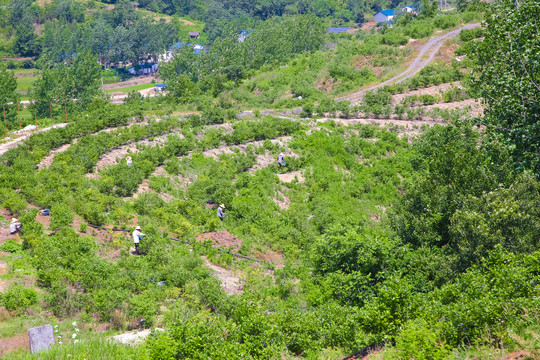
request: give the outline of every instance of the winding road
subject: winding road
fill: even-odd
[[[378,84],[351,94],[335,99],[338,100],[348,100],[353,103],[361,100],[366,92],[394,83],[399,83],[415,75],[416,74],[431,62],[446,40],[447,40],[458,35],[462,30],[475,28],[481,26],[480,22],[473,24],[468,24],[440,36],[431,38],[429,40],[422,48],[408,68],[408,69],[396,76],[390,79]]]

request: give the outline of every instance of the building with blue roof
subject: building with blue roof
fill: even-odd
[[[245,40],[250,34],[248,31],[244,30],[243,29],[240,33],[240,34],[237,40],[238,42],[243,43]]]
[[[395,13],[395,9],[390,9],[386,10],[382,10],[375,14],[374,19],[375,23],[388,23],[393,20],[394,15]]]

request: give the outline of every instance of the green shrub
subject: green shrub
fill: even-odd
[[[22,246],[19,244],[13,239],[8,239],[3,243],[5,244],[0,245],[0,250],[3,251],[11,253],[15,253],[20,251],[22,250]]]
[[[69,207],[63,204],[59,204],[51,207],[51,229],[59,229],[70,226],[74,219],[74,215]]]
[[[455,15],[449,14],[445,14],[447,15],[443,15],[435,17],[434,22],[435,26],[438,28],[442,29],[446,29],[454,27],[460,22],[459,18]]]
[[[420,321],[409,321],[404,325],[396,339],[396,343],[395,348],[384,353],[384,360],[399,359],[434,360],[446,360],[451,353],[450,349],[435,331],[431,329],[424,323]]]
[[[26,208],[28,204],[25,198],[21,194],[14,191],[3,187],[0,191],[0,202],[2,202],[2,207],[8,209],[12,214],[17,214]]]
[[[18,284],[11,284],[8,288],[4,294],[0,294],[0,303],[8,310],[12,310],[17,312],[21,312],[33,305],[37,303],[37,293],[34,289],[25,288]]]
[[[385,32],[385,33],[382,37],[382,43],[384,44],[393,46],[404,45],[408,43],[408,38],[402,34],[395,31],[390,31],[392,32]]]

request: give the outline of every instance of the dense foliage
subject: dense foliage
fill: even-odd
[[[536,174],[540,174],[540,89],[538,76],[540,44],[538,37],[539,29],[540,3],[535,0],[521,2],[517,5],[512,1],[501,1],[494,6],[487,17],[483,40],[473,50],[476,62],[474,84],[478,95],[482,97],[487,105],[485,115],[483,120],[492,136],[508,147],[516,163],[518,169],[534,169]]]

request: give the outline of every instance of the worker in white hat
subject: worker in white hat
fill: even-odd
[[[127,166],[132,166],[132,159],[129,155],[127,158],[126,156],[126,162]]]
[[[224,204],[220,204],[217,210],[217,214],[218,218],[222,221],[224,220],[225,215],[224,210],[225,212],[225,206]]]
[[[17,218],[12,218],[9,228],[9,230],[10,234],[14,234],[18,232],[19,232],[22,227],[21,221],[20,223]]]
[[[138,254],[139,256],[139,246],[140,238],[144,237],[146,235],[140,231],[141,229],[140,225],[139,227],[138,225],[135,230],[132,234],[133,240],[135,247],[137,256]]]
[[[278,162],[279,167],[281,170],[282,166],[286,165],[285,162],[284,158],[284,154],[281,152],[278,156],[277,160]]]

